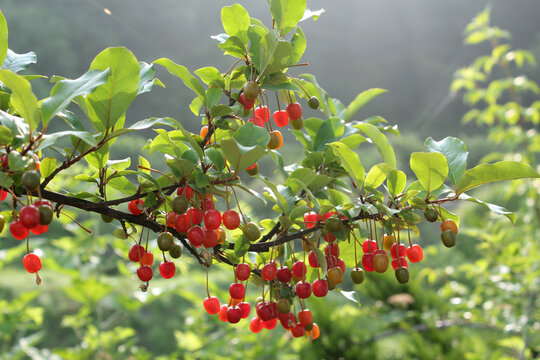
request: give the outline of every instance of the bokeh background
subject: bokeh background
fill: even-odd
[[[178,264],[180,274],[170,281],[155,281],[149,293],[138,292],[133,268],[126,261],[128,244],[111,236],[112,228],[83,213],[77,218],[94,232],[89,236],[68,221],[58,221],[46,237],[34,242],[44,256],[43,286],[37,290],[31,276],[21,271],[20,258],[25,250],[4,231],[0,238],[0,359],[150,359],[154,358],[215,359],[439,359],[536,358],[540,352],[538,299],[538,257],[533,253],[521,253],[519,248],[540,246],[529,221],[503,239],[495,236],[512,225],[506,219],[496,219],[469,205],[452,209],[461,214],[464,230],[455,249],[441,249],[436,226],[426,227],[418,242],[424,246],[426,259],[411,270],[411,283],[398,287],[392,275],[368,277],[366,283],[354,287],[349,280],[342,288],[359,292],[360,306],[335,293],[323,300],[310,300],[316,322],[321,326],[322,337],[312,343],[305,339],[292,341],[281,329],[251,335],[246,322],[233,327],[205,314],[202,304],[205,274],[186,255]],[[424,151],[423,142],[428,135],[437,140],[450,135],[465,140],[470,153],[469,167],[495,150],[495,142],[486,139],[487,127],[460,121],[469,106],[449,90],[455,71],[492,50],[489,44],[464,46],[463,30],[473,17],[489,5],[485,0],[428,1],[308,0],[308,8],[327,10],[318,20],[301,22],[309,44],[303,59],[311,65],[292,71],[313,73],[329,94],[347,104],[362,90],[378,86],[389,91],[362,109],[362,116],[380,115],[400,127],[401,137],[392,137],[401,167],[407,168],[410,152]],[[127,46],[139,59],[148,62],[164,56],[191,69],[213,65],[224,72],[235,60],[224,55],[210,36],[222,32],[220,9],[233,1],[167,0],[78,0],[1,0],[0,8],[8,22],[10,48],[18,53],[34,51],[39,61],[26,72],[75,78],[87,70],[93,57],[107,46]],[[160,70],[157,75],[166,85],[138,98],[128,112],[128,124],[152,116],[170,116],[182,122],[187,130],[198,132],[200,121],[187,108],[194,96],[179,81]],[[491,1],[491,23],[512,32],[512,46],[529,50],[540,60],[540,2],[532,0]],[[510,188],[492,186],[482,196],[526,216],[528,192],[522,191],[517,197],[505,196]],[[141,133],[120,141],[113,158],[137,157],[149,133]],[[224,298],[232,274],[224,267],[215,266],[210,273],[212,291]],[[267,1],[239,1],[253,16],[270,23]],[[32,81],[39,98],[46,96],[52,87],[47,79]],[[517,71],[540,83],[539,68],[527,66]],[[285,135],[291,147],[283,152],[287,163],[294,163],[295,138]],[[534,93],[524,94],[524,103],[539,96]],[[522,244],[510,252],[505,252],[512,243]],[[263,215],[269,214],[265,209],[253,207]],[[268,174],[273,173],[272,162],[268,162]],[[69,183],[72,172],[62,180]],[[512,185],[515,191],[522,183]]]

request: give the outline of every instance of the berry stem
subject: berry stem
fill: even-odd
[[[76,220],[72,217],[67,214],[61,210],[60,209],[59,213],[65,216],[71,220],[75,223],[81,228],[85,231],[90,234],[92,234],[92,231],[86,228]]]

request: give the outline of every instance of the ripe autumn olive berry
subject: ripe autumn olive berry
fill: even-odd
[[[316,96],[312,96],[308,101],[308,106],[313,109],[318,109],[319,107],[319,100]]]
[[[54,215],[53,211],[51,207],[46,205],[40,205],[38,208],[40,214],[40,218],[39,223],[42,225],[47,225],[51,223]]]
[[[40,175],[37,171],[29,170],[31,171],[26,171],[22,176],[22,185],[29,191],[34,191],[40,184]]]
[[[109,223],[113,221],[115,219],[107,215],[103,214],[101,214],[102,221],[106,223]]]
[[[456,242],[455,235],[453,231],[451,230],[446,230],[441,233],[441,238],[442,242],[445,246],[449,248],[454,246]]]
[[[258,174],[259,170],[258,164],[256,162],[255,164],[247,168],[246,167],[246,172],[251,176],[256,176]]]
[[[405,267],[400,267],[395,270],[395,276],[399,283],[404,284],[408,282],[409,280],[409,272],[407,268]]]
[[[336,232],[340,231],[343,227],[343,223],[339,218],[332,216],[327,219],[326,220],[324,226],[326,230],[332,232]]]
[[[447,219],[442,222],[440,226],[441,230],[441,231],[450,230],[456,235],[458,234],[458,228],[456,224],[453,220],[449,219]]]
[[[364,270],[358,267],[351,270],[351,278],[354,284],[360,284],[364,282],[365,278],[365,274]]]
[[[244,235],[248,241],[249,240],[251,242],[255,241],[260,238],[261,234],[259,227],[253,222],[249,222],[244,226],[242,230]]]
[[[172,247],[174,242],[172,234],[168,232],[164,232],[159,234],[157,241],[158,243],[158,247],[163,251],[169,251]]]
[[[245,95],[247,99],[254,99],[259,95],[260,89],[258,83],[254,81],[248,81],[244,86],[243,90]]]
[[[169,250],[169,254],[172,258],[176,259],[182,256],[182,249],[179,243],[173,243],[172,247]]]
[[[303,118],[299,118],[299,119],[290,120],[289,122],[292,128],[296,130],[300,130],[303,129],[304,125],[304,121]]]
[[[437,221],[438,217],[438,215],[435,209],[431,208],[426,208],[424,211],[424,216],[426,220],[430,222],[434,222]]]
[[[182,196],[177,196],[172,200],[171,205],[172,209],[175,214],[181,214],[185,213],[189,205],[189,201],[186,197]]]

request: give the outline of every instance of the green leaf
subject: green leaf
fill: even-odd
[[[298,186],[303,190],[305,191],[305,192],[313,203],[313,209],[318,213],[320,209],[320,205],[317,199],[313,194],[308,188],[304,182],[297,178],[290,177],[287,181],[287,185],[291,186],[290,185],[290,183],[296,184]]]
[[[81,131],[68,130],[66,131],[58,132],[51,134],[46,134],[42,136],[43,141],[39,145],[36,150],[41,150],[46,148],[52,145],[55,145],[58,139],[68,136],[74,136],[91,146],[96,146],[97,142],[93,135],[89,132]]]
[[[297,27],[295,32],[292,37],[290,42],[292,47],[292,55],[290,61],[291,64],[296,64],[300,60],[304,53],[306,49],[307,43],[303,30],[299,27]]]
[[[39,109],[36,96],[33,94],[30,83],[20,76],[8,70],[0,70],[0,80],[12,91],[11,98],[11,103],[21,116],[27,122],[30,127],[31,131],[36,130],[40,122],[39,115]]]
[[[261,157],[266,154],[266,150],[258,146],[246,147],[241,145],[234,139],[226,139],[221,142],[222,150],[226,158],[231,164],[233,168],[237,171],[239,171],[251,166]]]
[[[220,171],[224,169],[225,165],[225,161],[223,157],[221,152],[219,150],[212,148],[208,148],[205,152],[206,155],[214,165]]]
[[[9,70],[14,73],[17,73],[26,69],[31,64],[36,63],[37,57],[34,52],[30,52],[23,54],[18,54],[14,52],[8,48],[6,57],[1,67],[3,69]]]
[[[461,194],[459,197],[460,200],[465,200],[467,201],[476,203],[481,205],[485,207],[495,214],[499,215],[503,215],[507,217],[514,225],[516,221],[516,214],[508,210],[503,207],[493,204],[484,202],[484,201],[471,197],[466,194]]]
[[[113,48],[107,48],[97,55],[90,65],[90,70],[103,70],[110,69],[110,75],[106,83],[97,87],[93,92],[87,95],[85,101],[88,111],[89,118],[98,131],[104,131],[112,127],[125,116],[126,111],[131,103],[137,95],[139,88],[139,77],[140,69],[138,61],[130,51],[122,47],[117,47]]]
[[[278,41],[273,53],[269,64],[263,73],[264,74],[271,74],[277,72],[290,66],[291,64],[291,59],[293,55],[293,49],[291,45],[288,41],[282,40]]]
[[[265,128],[254,125],[252,122],[248,122],[237,129],[233,136],[234,139],[241,145],[245,147],[249,147],[258,146],[265,148],[270,140],[270,136],[268,132]]]
[[[10,169],[10,170],[15,171],[15,172],[24,170],[28,165],[28,160],[26,156],[22,156],[19,152],[15,151],[11,151],[8,156],[8,165]]]
[[[239,239],[237,239],[234,245],[234,252],[237,257],[240,258],[247,252],[250,246],[250,241],[246,239],[242,234]]]
[[[14,138],[14,134],[12,132],[8,127],[4,125],[0,125],[0,145],[4,146],[9,145],[11,144]]]
[[[260,71],[265,67],[269,60],[267,58],[265,42],[266,42],[265,37],[268,32],[268,30],[261,26],[255,25],[251,25],[248,31],[248,37],[250,42],[249,51],[249,55],[255,68]]]
[[[180,78],[186,86],[195,92],[201,99],[204,103],[206,95],[205,91],[201,83],[188,71],[186,67],[175,63],[167,58],[161,58],[152,62],[164,66],[171,74],[176,76]]]
[[[512,180],[527,178],[538,178],[540,176],[530,165],[523,163],[512,161],[503,161],[492,164],[481,164],[473,168],[466,171],[463,177],[456,186],[457,193],[460,194],[473,188],[484,184],[497,181]]]
[[[397,169],[396,160],[394,151],[387,138],[376,126],[369,123],[362,123],[353,126],[363,132],[374,144],[383,158],[384,162],[390,165],[391,169]]]
[[[249,27],[251,24],[250,18],[248,12],[239,4],[235,4],[223,7],[221,11],[221,18],[223,27],[226,33],[231,36],[235,36],[239,38],[246,47],[248,43],[248,34],[247,34]]]
[[[391,169],[389,165],[385,163],[381,163],[376,165],[371,168],[366,176],[364,184],[365,188],[375,189],[381,185],[387,177],[387,175]]]
[[[391,196],[395,197],[401,193],[402,193],[405,188],[406,184],[406,175],[403,171],[397,170],[391,170],[388,174],[387,183],[387,187]]]
[[[333,149],[335,155],[339,157],[342,162],[342,166],[347,172],[354,180],[360,187],[364,183],[365,171],[357,154],[344,144],[340,142],[335,142],[329,144]]]
[[[158,85],[162,87],[166,86],[158,79],[154,77],[155,73],[154,65],[141,61],[139,63],[140,68],[139,79],[139,85],[138,94],[146,93],[150,91],[154,85]]]
[[[8,48],[8,29],[6,20],[1,11],[0,12],[0,66],[4,61],[6,57]]]
[[[445,156],[439,153],[424,153],[416,152],[411,154],[410,161],[410,166],[413,171],[424,188],[429,192],[438,188],[444,183],[448,174],[448,164]]]
[[[90,70],[77,79],[73,80],[62,80],[56,83],[51,92],[50,97],[44,99],[41,106],[42,118],[45,127],[55,114],[65,109],[76,96],[85,95],[91,92],[98,86],[107,82],[110,73],[109,68],[103,71],[97,70]]]
[[[449,177],[452,183],[455,185],[460,181],[467,168],[466,163],[467,163],[468,151],[463,141],[453,137],[447,137],[439,142],[435,141],[430,137],[426,140],[425,144],[430,151],[443,154],[447,158],[449,169]]]
[[[225,52],[225,55],[230,55],[235,57],[242,58],[244,57],[246,52],[246,48],[242,40],[239,38],[235,36],[230,36],[225,42],[225,43],[217,45]]]
[[[336,117],[332,117],[322,122],[322,125],[318,129],[313,141],[314,151],[322,151],[328,147],[329,143],[334,142],[339,139],[342,135],[345,129],[343,120]]]
[[[53,173],[53,172],[57,167],[55,158],[45,158],[41,160],[41,164],[39,166],[39,170],[41,173],[41,177],[45,178]]]
[[[205,105],[209,108],[211,108],[219,103],[223,94],[223,90],[219,87],[209,87],[206,93],[206,103]]]
[[[193,71],[205,84],[213,86],[217,86],[224,87],[224,80],[219,70],[213,67],[204,67]]]
[[[212,106],[210,110],[211,117],[214,118],[227,115],[235,112],[234,108],[224,104],[217,104],[219,105]]]
[[[370,101],[374,98],[382,94],[387,92],[387,90],[378,88],[371,88],[361,93],[349,104],[345,110],[345,121],[349,121],[354,115]]]
[[[296,27],[297,23],[302,19],[306,8],[306,0],[270,0],[270,8],[272,16],[275,21],[275,27],[279,32],[281,36],[284,36]]]

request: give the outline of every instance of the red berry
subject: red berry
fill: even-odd
[[[216,246],[218,242],[218,236],[216,230],[209,229],[205,227],[203,230],[205,235],[202,245],[206,248],[212,248]]]
[[[293,335],[296,338],[304,336],[305,332],[305,328],[301,324],[297,324],[297,325],[291,328],[291,332]]]
[[[313,250],[309,252],[308,259],[309,263],[312,268],[317,268],[320,266],[317,259],[315,252]]]
[[[5,200],[8,194],[9,193],[3,190],[0,190],[0,201],[1,201]]]
[[[206,236],[203,230],[200,226],[192,226],[187,232],[187,237],[190,243],[195,246],[197,247],[201,245],[204,241]]]
[[[291,312],[285,314],[281,314],[278,316],[281,324],[285,329],[290,329],[295,326],[296,326],[296,319],[295,315]]]
[[[419,245],[415,244],[406,249],[406,254],[408,258],[412,263],[416,263],[422,260],[423,258],[423,252],[422,248]]]
[[[128,254],[129,259],[133,262],[139,262],[141,258],[146,252],[145,248],[139,245],[135,244],[131,246],[131,247]]]
[[[240,217],[238,213],[234,210],[226,210],[222,215],[222,221],[225,227],[230,230],[233,230],[239,227],[240,223]]]
[[[296,292],[299,298],[303,299],[307,298],[311,295],[312,291],[312,287],[310,283],[306,281],[301,281],[296,284]]]
[[[22,225],[28,229],[34,228],[35,226],[39,225],[40,215],[39,211],[37,207],[33,205],[27,205],[22,208],[19,215],[19,220]]]
[[[249,315],[251,308],[250,304],[246,302],[240,302],[238,305],[242,311],[242,318],[247,318]]]
[[[372,253],[377,250],[378,246],[377,245],[377,241],[368,239],[363,242],[362,247],[363,252],[366,254]]]
[[[286,111],[284,110],[280,110],[282,111],[278,111],[274,112],[273,117],[276,126],[281,127],[288,125],[288,115]]]
[[[331,243],[335,241],[336,239],[335,235],[331,234],[333,233],[328,233],[324,236],[324,240],[327,242]]]
[[[174,228],[176,225],[176,220],[177,214],[172,211],[170,211],[166,216],[166,223],[168,227],[170,227]]]
[[[263,327],[269,330],[271,330],[275,328],[277,324],[277,318],[275,318],[265,321],[262,322]]]
[[[257,317],[253,317],[250,322],[250,330],[254,333],[258,333],[262,330],[263,326],[262,321]]]
[[[49,206],[52,210],[53,206],[50,201],[42,199],[42,200],[35,201],[33,205],[39,208],[39,206],[43,205],[48,206]]]
[[[244,93],[243,93],[239,95],[238,102],[243,105],[245,111],[252,109],[254,105],[255,101],[255,99],[248,99]]]
[[[186,214],[187,214],[190,221],[191,225],[197,225],[201,223],[203,219],[204,215],[203,211],[201,209],[195,208],[192,207],[187,210]]]
[[[305,214],[304,215],[304,223],[305,225],[308,229],[314,227],[316,222],[319,220],[321,220],[321,216],[320,214],[318,215],[314,212],[310,212]]]
[[[193,190],[191,187],[187,186],[182,186],[184,187],[179,187],[177,190],[177,195],[179,196],[183,196],[190,200],[193,198]]]
[[[251,118],[247,121],[254,123],[254,125],[261,127],[264,127],[264,120],[260,117],[256,116]]]
[[[230,306],[232,307],[228,307],[226,314],[227,318],[228,323],[238,323],[242,317],[242,311],[240,307],[236,306]]]
[[[302,108],[300,104],[295,102],[288,104],[287,109],[286,107],[286,112],[291,120],[295,120],[301,118],[302,116]]]
[[[324,251],[326,255],[332,255],[336,257],[339,257],[340,251],[339,246],[335,243],[330,243],[325,247]]]
[[[340,215],[336,212],[333,211],[325,213],[325,215],[324,215],[322,220],[325,221],[332,216],[338,217],[342,217],[343,216],[338,216]]]
[[[328,270],[329,269],[337,266],[338,262],[338,260],[335,256],[331,255],[327,255],[325,256],[327,263]]]
[[[220,309],[220,303],[217,297],[213,296],[205,299],[204,299],[203,303],[205,310],[209,313],[207,314],[213,315],[218,313]]]
[[[286,266],[281,266],[277,271],[276,276],[279,282],[286,283],[290,281],[291,277],[291,273],[290,269]]]
[[[243,281],[247,280],[249,278],[251,271],[251,266],[245,263],[240,263],[242,264],[238,264],[235,270],[235,275],[238,280]]]
[[[298,313],[298,319],[301,325],[302,324],[305,328],[313,323],[312,312],[308,309],[304,309]]]
[[[362,265],[365,271],[369,272],[373,272],[374,271],[373,258],[373,254],[371,253],[367,253],[362,256]]]
[[[218,228],[221,224],[222,219],[221,214],[220,212],[216,210],[210,209],[211,210],[207,210],[204,214],[204,221],[206,228],[214,230]]]
[[[141,261],[140,261],[142,265],[145,265],[152,266],[153,262],[153,253],[151,252],[145,252],[142,256]]]
[[[35,235],[39,235],[48,231],[48,229],[49,225],[44,225],[38,224],[37,226],[29,230]]]
[[[175,266],[174,262],[170,261],[164,261],[166,262],[162,262],[159,266],[159,271],[161,275],[164,279],[168,279],[173,277],[175,273]]]
[[[278,313],[277,309],[274,309],[275,305],[275,303],[267,302],[262,302],[257,305],[256,310],[257,314],[261,320],[266,321],[276,318]]]
[[[42,266],[40,258],[36,254],[32,253],[29,253],[23,257],[23,264],[26,270],[30,273],[34,273],[40,270]]]
[[[137,274],[140,280],[144,282],[150,281],[151,280],[153,276],[153,272],[151,267],[147,265],[142,265],[144,266],[140,266],[137,270]]]
[[[243,284],[241,283],[232,283],[229,288],[229,293],[231,297],[231,298],[240,300],[244,298],[245,294],[245,288]]]
[[[3,169],[8,168],[8,155],[6,154],[7,155],[3,155],[1,159]]]
[[[131,201],[128,203],[128,209],[132,215],[140,215],[143,211],[143,207],[144,201],[140,199],[136,199]]]
[[[187,233],[187,232],[191,226],[189,216],[186,214],[181,214],[176,216],[175,225],[175,229],[180,233]]]
[[[220,306],[222,307],[219,309],[218,316],[221,321],[226,322],[228,321],[227,316],[228,305],[225,304]]]
[[[394,258],[391,263],[394,270],[395,270],[400,267],[403,267],[408,268],[408,264],[406,258],[402,256],[398,258]]]
[[[246,168],[246,170],[250,170],[256,168],[258,166],[256,162],[255,164],[251,165],[250,167]]]
[[[18,239],[16,240],[21,240],[25,238],[29,235],[29,231],[27,228],[23,226],[19,220],[12,222],[9,227],[10,231],[14,238]]]
[[[271,281],[276,277],[277,271],[277,266],[275,262],[271,262],[264,265],[261,271],[261,274],[264,280]]]
[[[215,206],[213,201],[211,198],[207,198],[203,200],[201,200],[201,207],[204,212],[208,211],[209,210],[215,210]]]
[[[324,279],[318,279],[313,282],[312,287],[313,294],[317,297],[323,297],[327,295],[328,291],[328,284],[326,280]]]
[[[255,116],[260,118],[264,121],[262,122],[268,122],[270,118],[270,112],[267,106],[263,106],[261,107],[257,107],[254,112]]]
[[[298,278],[304,278],[304,277],[307,272],[307,268],[304,262],[302,261],[298,261],[294,263],[292,267],[292,270],[294,274]]]
[[[406,251],[407,249],[405,245],[403,244],[399,244],[399,248],[397,251],[397,244],[395,243],[391,246],[391,250],[390,250],[392,258],[397,258],[398,256],[397,254],[399,253],[399,257],[403,257],[406,256]]]
[[[344,260],[341,258],[339,258],[338,260],[337,258],[337,262],[336,266],[340,268],[341,268],[342,272],[345,273],[346,268]]]

